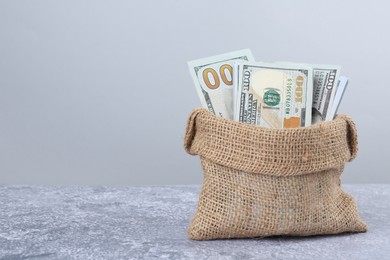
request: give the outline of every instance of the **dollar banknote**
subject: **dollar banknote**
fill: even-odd
[[[313,81],[313,69],[302,65],[262,63],[240,62],[238,66],[239,75],[238,84],[237,99],[235,111],[235,120],[237,121],[269,128],[288,128],[308,126],[311,125],[311,116]]]
[[[338,84],[331,111],[330,116],[333,120],[337,112],[342,99],[348,84],[349,79],[348,78],[344,76],[340,76]]]
[[[313,67],[313,78],[314,82],[313,89],[312,119],[313,124],[323,121],[328,120],[332,120],[331,113],[332,108],[335,95],[340,75],[341,67],[337,65],[304,65]]]
[[[209,57],[188,62],[189,69],[201,101],[202,106],[206,108],[211,112],[222,117],[229,119],[233,119],[234,111],[234,92],[236,88],[235,84],[234,65],[236,61],[254,61],[253,55],[249,49],[246,49],[215,56]]]
[[[341,70],[341,66],[337,65],[311,64],[301,63],[279,62],[279,64],[298,64],[304,66],[313,68],[313,93],[312,116],[312,125],[326,120],[332,120],[333,118],[331,115],[333,104],[334,99],[340,75]]]

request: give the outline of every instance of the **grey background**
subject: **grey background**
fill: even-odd
[[[343,179],[347,183],[390,183],[388,151],[390,126],[388,121],[390,40],[388,31],[390,19],[388,12],[390,5],[385,1],[182,1],[176,0],[151,1],[0,1],[0,184],[81,184],[132,185],[179,184],[200,183],[202,178],[199,159],[185,154],[182,146],[186,120],[191,110],[200,104],[186,64],[190,60],[244,48],[251,48],[256,60],[269,62],[281,60],[317,63],[342,64],[342,74],[350,77],[350,84],[339,111],[351,115],[357,123],[360,141],[360,153],[355,161],[347,165]]]

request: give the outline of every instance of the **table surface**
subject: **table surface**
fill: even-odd
[[[390,185],[371,185],[342,185],[344,190],[356,198],[360,214],[369,226],[368,233],[305,237],[275,237],[256,239],[231,239],[207,241],[194,241],[187,238],[187,228],[195,210],[201,186],[159,186],[137,187],[73,186],[0,186],[0,259],[144,259],[157,258],[180,259],[352,259],[389,259],[390,251]]]

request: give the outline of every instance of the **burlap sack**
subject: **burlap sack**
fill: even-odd
[[[355,159],[358,148],[357,135],[355,125],[351,118],[339,115],[335,120],[321,123],[310,127],[283,129],[268,129],[224,119],[216,116],[204,109],[195,109],[191,114],[187,124],[185,139],[185,149],[191,155],[200,155],[204,178],[196,212],[189,227],[188,234],[191,239],[204,240],[224,238],[261,237],[275,235],[287,235],[302,236],[348,232],[366,232],[367,226],[358,214],[354,199],[343,191],[340,185],[340,178],[345,162]]]

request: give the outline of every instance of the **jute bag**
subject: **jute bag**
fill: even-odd
[[[352,161],[357,155],[358,146],[356,128],[352,119],[340,114],[336,119],[308,127],[283,129],[269,129],[224,119],[216,116],[202,108],[192,111],[187,124],[185,139],[185,150],[192,155],[200,155],[204,178],[196,212],[188,230],[189,238],[196,240],[205,240],[227,238],[260,237],[276,235],[284,235],[303,236],[349,232],[366,232],[367,226],[358,214],[354,199],[343,191],[340,185],[340,178],[345,162]]]

